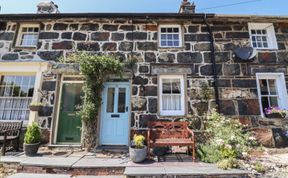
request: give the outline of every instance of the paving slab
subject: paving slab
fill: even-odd
[[[162,167],[126,167],[124,174],[125,175],[133,176],[146,175],[152,175],[150,176],[157,175],[161,175],[166,174],[166,172],[164,168]]]
[[[135,176],[145,176],[166,175],[179,175],[183,176],[188,175],[221,175],[246,175],[250,173],[248,171],[240,170],[236,169],[226,170],[219,169],[216,165],[199,162],[188,162],[190,163],[184,162],[146,162],[138,164],[129,162],[125,170],[124,175]]]
[[[24,166],[31,166],[48,167],[63,167],[65,168],[70,167],[80,159],[82,158],[80,157],[30,157],[30,158],[23,161],[20,164]]]
[[[19,163],[24,161],[30,158],[26,157],[18,156],[1,156],[0,158],[0,162],[3,163]]]
[[[77,176],[74,178],[124,178],[124,176]]]
[[[114,167],[125,167],[128,161],[124,159],[116,158],[97,158],[88,156],[87,158],[86,156],[84,157],[75,163],[72,167],[73,168],[100,168],[107,167],[105,168]]]
[[[66,175],[52,174],[34,174],[22,173],[18,173],[10,176],[7,177],[10,178],[71,178],[71,176],[70,175]]]

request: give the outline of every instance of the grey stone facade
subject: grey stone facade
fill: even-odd
[[[131,129],[145,129],[148,122],[159,119],[172,120],[180,117],[161,117],[158,113],[158,83],[157,78],[158,74],[175,73],[186,74],[187,116],[203,118],[208,110],[215,106],[215,98],[203,99],[201,92],[203,85],[208,85],[212,92],[213,74],[212,69],[209,32],[202,18],[181,19],[167,18],[136,19],[126,18],[85,18],[33,19],[33,21],[41,24],[37,49],[16,48],[14,45],[17,32],[17,22],[13,20],[6,20],[0,32],[0,58],[5,61],[42,59],[46,61],[53,61],[58,62],[59,57],[68,55],[76,50],[115,55],[124,61],[133,58],[137,59],[135,76],[131,81]],[[218,87],[220,102],[219,110],[225,115],[237,118],[253,127],[258,127],[263,123],[259,122],[260,113],[255,74],[259,72],[283,72],[287,83],[288,42],[288,19],[272,17],[242,17],[216,16],[207,20],[212,29],[215,42],[215,49],[216,69],[218,77]],[[239,62],[235,60],[233,50],[239,46],[250,46],[250,39],[248,29],[248,22],[266,22],[273,23],[275,30],[278,46],[278,50],[258,50],[256,58],[253,62]],[[158,26],[162,24],[180,24],[183,30],[183,47],[177,48],[158,48]],[[48,77],[43,73],[44,78],[42,88],[48,95],[50,109],[39,117],[46,122],[41,126],[50,128],[51,122],[55,117],[55,100],[57,93],[57,75]]]

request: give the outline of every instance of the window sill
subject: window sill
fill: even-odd
[[[175,50],[176,51],[180,49],[184,49],[186,48],[182,46],[180,47],[162,47],[158,46],[159,51],[163,51],[166,50],[164,51],[169,50]]]
[[[252,48],[255,49],[257,51],[276,51],[279,49],[277,48]]]
[[[34,47],[18,46],[14,46],[16,47],[13,47],[13,49],[18,50],[37,50],[37,47],[36,46]]]

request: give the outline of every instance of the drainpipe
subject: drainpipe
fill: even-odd
[[[218,82],[217,70],[216,65],[215,56],[214,39],[212,30],[207,20],[206,13],[204,16],[204,21],[207,27],[208,32],[209,34],[210,44],[211,58],[210,60],[212,64],[213,78],[213,84],[215,95],[215,99],[217,107],[216,109],[218,113],[219,112],[220,104],[219,99]]]

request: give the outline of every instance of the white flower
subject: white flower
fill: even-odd
[[[242,152],[243,157],[247,157],[248,155],[248,153],[246,152]]]
[[[225,144],[225,148],[228,149],[232,149],[232,146],[229,144]]]
[[[247,139],[249,140],[254,141],[257,139],[255,137],[251,136]]]
[[[217,145],[223,145],[224,144],[224,140],[222,139],[217,139],[216,142]]]

